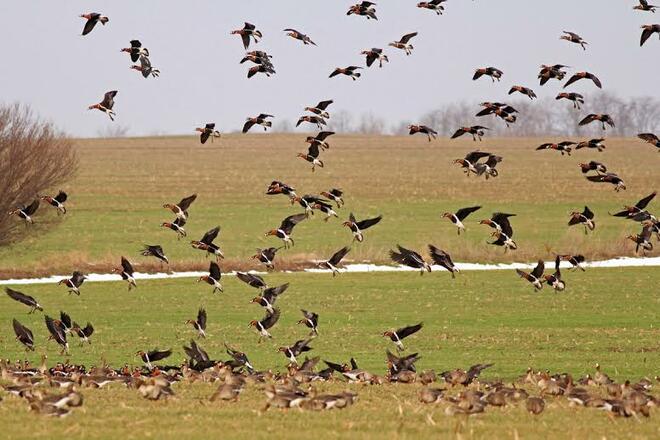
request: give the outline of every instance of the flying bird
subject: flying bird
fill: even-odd
[[[383,53],[383,49],[379,48],[372,48],[368,50],[364,50],[359,54],[366,56],[366,63],[367,67],[371,67],[374,62],[377,61],[379,62],[379,67],[382,68],[383,66],[383,62],[389,62],[388,56]]]
[[[513,85],[515,86],[512,86],[508,93],[510,95],[516,92],[517,92],[530,98],[530,100],[537,98],[537,96],[533,90],[527,87],[517,85]]]
[[[144,78],[149,78],[149,76],[156,78],[160,76],[160,70],[153,67],[151,63],[150,58],[142,54],[139,58],[140,65],[132,65],[130,68],[137,71],[141,73]]]
[[[99,22],[104,25],[109,22],[109,18],[100,14],[100,13],[93,12],[91,13],[80,14],[80,18],[84,18],[87,20],[83,29],[82,34],[83,36],[89,34]]]
[[[255,274],[240,272],[236,273],[237,278],[250,286],[254,288],[260,289],[264,289],[269,288],[267,284],[261,276]]]
[[[346,15],[353,15],[364,16],[368,19],[378,20],[374,6],[377,4],[369,1],[363,1],[357,4],[350,7]]]
[[[266,309],[270,313],[274,313],[274,304],[279,296],[285,292],[289,287],[289,282],[279,286],[271,287],[263,290],[262,294],[252,299],[250,303],[258,304]]]
[[[358,242],[362,242],[364,238],[363,231],[379,223],[382,219],[382,214],[377,217],[363,220],[358,222],[352,212],[349,215],[349,220],[341,224],[345,227],[348,227],[351,231],[353,235],[353,241],[357,240]]]
[[[267,114],[262,113],[255,117],[249,117],[247,118],[242,130],[243,133],[247,133],[254,125],[259,125],[263,127],[265,132],[269,127],[272,127],[272,121],[266,119],[269,118],[273,118],[273,115]]]
[[[557,143],[546,143],[542,144],[536,148],[536,151],[545,150],[555,150],[560,152],[562,156],[566,153],[569,157],[572,151],[571,146],[576,144],[576,142],[568,141],[564,141]]]
[[[584,126],[589,124],[595,121],[600,121],[603,130],[606,130],[606,124],[613,128],[615,127],[614,119],[608,114],[590,114],[579,122],[579,126]]]
[[[442,15],[444,10],[444,6],[441,4],[443,3],[447,1],[448,0],[433,0],[431,1],[427,1],[419,2],[417,5],[418,8],[427,9],[436,12],[437,15]]]
[[[568,93],[562,92],[557,95],[555,99],[558,100],[565,99],[571,101],[574,109],[581,109],[581,105],[585,103],[583,95],[576,93],[572,92]]]
[[[121,49],[121,52],[125,52],[129,53],[132,62],[137,62],[141,56],[149,56],[149,52],[147,48],[142,48],[142,43],[138,40],[130,40],[130,47]]]
[[[217,226],[206,232],[203,236],[199,241],[195,240],[191,241],[191,244],[194,249],[198,249],[204,251],[206,256],[210,255],[214,255],[217,261],[224,258],[224,255],[220,248],[215,244],[213,242],[217,237],[220,231],[220,226]]]
[[[243,28],[241,29],[231,31],[230,35],[240,35],[245,49],[246,50],[248,49],[252,38],[256,44],[259,40],[263,36],[261,32],[256,29],[255,25],[245,22]]]
[[[119,273],[119,274],[123,280],[127,281],[128,285],[129,292],[132,288],[137,287],[136,282],[134,276],[134,270],[132,264],[128,260],[128,259],[122,256],[121,259],[121,267],[115,268],[113,270],[114,273]]]
[[[327,123],[323,117],[315,115],[302,115],[298,120],[295,127],[299,127],[303,122],[306,122],[311,124],[315,124],[320,131]]]
[[[411,55],[413,49],[413,45],[409,43],[410,40],[418,35],[418,32],[414,32],[403,35],[400,40],[389,43],[389,46],[399,49],[404,50],[407,55]]]
[[[320,262],[318,263],[318,267],[331,270],[333,277],[339,274],[338,265],[341,261],[348,253],[351,247],[345,246],[333,254],[329,260]]]
[[[591,161],[587,163],[580,163],[579,165],[583,174],[585,174],[589,172],[590,171],[596,171],[599,173],[606,173],[607,169],[605,165],[599,162],[593,161]]]
[[[637,221],[647,220],[650,216],[646,210],[646,208],[650,202],[654,199],[657,193],[653,192],[640,200],[632,206],[625,206],[623,210],[614,214],[611,214],[612,216],[621,217]]]
[[[95,329],[91,323],[87,322],[86,326],[81,328],[80,325],[74,322],[72,327],[71,332],[75,334],[79,337],[81,342],[81,346],[86,342],[91,345],[90,337],[94,332]]]
[[[383,333],[383,337],[388,337],[396,346],[399,351],[403,351],[404,347],[402,341],[409,336],[417,332],[422,329],[424,323],[419,323],[419,324],[403,327],[396,330],[388,330]]]
[[[331,78],[341,74],[351,77],[354,81],[358,79],[361,75],[361,73],[360,72],[356,72],[357,69],[362,69],[362,67],[354,66],[349,66],[345,68],[336,68],[329,76],[329,78]]]
[[[60,190],[55,197],[47,196],[41,196],[40,199],[55,208],[56,208],[58,215],[62,214],[66,214],[67,211],[64,205],[68,197],[66,192]]]
[[[187,220],[181,218],[177,218],[172,222],[165,222],[161,223],[161,227],[167,228],[172,230],[177,233],[177,239],[180,239],[182,237],[186,237],[187,233],[184,228]],[[187,217],[187,212],[186,215]]]
[[[499,81],[503,75],[503,71],[494,67],[487,67],[483,68],[480,68],[476,70],[474,75],[472,79],[476,80],[483,76],[487,76],[491,77],[492,82]]]
[[[542,65],[540,73],[539,72],[538,77],[541,86],[545,85],[550,79],[555,79],[560,81],[564,79],[566,72],[562,69],[569,67],[565,65],[559,64],[553,65]]]
[[[70,278],[63,279],[58,282],[58,284],[64,284],[68,289],[69,294],[74,293],[79,296],[80,294],[79,288],[87,278],[83,273],[75,270]]]
[[[614,189],[617,193],[621,190],[626,190],[625,182],[619,176],[614,173],[609,172],[604,174],[599,174],[591,176],[585,176],[590,181],[598,183],[609,183],[615,186]]]
[[[579,224],[583,224],[585,234],[595,229],[596,225],[593,219],[595,214],[585,205],[583,212],[575,211],[571,212],[569,221],[567,226],[571,226]]]
[[[330,115],[327,109],[334,101],[332,100],[325,100],[319,102],[316,106],[312,107],[305,107],[304,110],[315,114],[321,117],[326,119],[330,117]]]
[[[221,276],[221,271],[219,265],[215,262],[211,262],[209,268],[209,274],[207,275],[200,276],[197,282],[203,281],[213,287],[212,293],[215,293],[216,291],[223,292],[223,288],[220,282]]]
[[[640,27],[643,29],[640,40],[640,47],[644,45],[647,40],[655,33],[659,33],[658,34],[660,38],[660,24],[652,24],[648,25],[644,25]]]
[[[152,362],[156,362],[157,361],[162,360],[168,357],[173,353],[171,349],[160,351],[156,349],[156,350],[147,351],[147,352],[142,351],[138,351],[137,354],[145,364],[151,371],[153,368]]]
[[[536,290],[541,290],[543,287],[543,275],[545,266],[543,261],[539,260],[537,264],[533,270],[529,273],[516,268],[516,272],[520,277],[525,279],[529,282],[534,286]]]
[[[5,290],[6,293],[10,298],[27,306],[30,307],[28,314],[33,314],[36,310],[43,311],[43,308],[35,298],[31,296],[7,287]]]
[[[272,335],[267,331],[271,328],[276,324],[279,319],[280,315],[280,309],[274,309],[273,313],[269,313],[260,321],[254,320],[250,321],[249,326],[254,327],[259,332],[260,336],[260,340],[266,338],[272,338]]]
[[[15,335],[17,340],[26,347],[26,351],[34,351],[34,337],[32,331],[27,327],[23,325],[17,320],[14,318],[12,322]]]
[[[184,198],[177,204],[168,203],[163,205],[163,208],[171,210],[175,214],[178,219],[187,220],[188,216],[188,210],[191,205],[197,198],[197,194],[193,194]]]
[[[311,351],[313,347],[309,347],[309,343],[313,340],[308,339],[306,340],[299,340],[295,342],[292,346],[283,347],[279,347],[278,351],[283,353],[288,359],[291,363],[296,365],[298,364],[297,357],[298,356],[305,352]]]
[[[302,41],[304,45],[308,45],[310,44],[316,46],[316,43],[313,42],[310,37],[294,29],[288,28],[283,30],[285,31],[283,32],[287,32],[287,35],[297,40],[298,40]]]
[[[287,217],[282,221],[278,229],[273,229],[265,233],[265,236],[275,236],[283,240],[285,249],[296,244],[295,243],[291,236],[293,229],[296,225],[307,218],[307,215],[303,213],[304,214],[295,214]]]
[[[184,324],[189,324],[193,326],[193,327],[197,332],[199,337],[206,338],[206,332],[205,332],[207,324],[207,313],[205,309],[200,307],[198,311],[196,319],[188,319]]]
[[[474,142],[478,138],[480,142],[485,134],[485,130],[489,130],[489,128],[482,126],[476,125],[478,126],[463,127],[459,128],[451,137],[451,139],[455,139],[464,135],[465,134],[471,134]]]
[[[264,249],[257,249],[257,253],[250,258],[257,260],[263,264],[269,269],[273,269],[274,265],[273,263],[277,253],[277,251],[283,248],[283,247],[276,248],[272,247]]]
[[[560,36],[560,39],[563,40],[580,45],[583,49],[584,50],[586,50],[586,45],[588,45],[588,43],[581,37],[577,34],[573,32],[566,31],[562,31],[564,35]]]
[[[653,251],[653,245],[651,241],[652,230],[651,226],[644,226],[640,234],[632,235],[627,236],[626,238],[632,241],[636,244],[635,252],[639,254],[640,248],[643,255],[646,255],[646,251]]]
[[[595,149],[599,152],[601,152],[607,147],[602,142],[606,139],[600,138],[598,139],[591,139],[587,141],[583,141],[578,143],[575,149],[578,150],[584,148],[590,148]]]
[[[599,89],[602,89],[602,84],[598,77],[591,73],[587,72],[578,72],[573,75],[566,83],[563,87],[563,89],[574,83],[582,79],[588,79],[592,81]]]
[[[195,128],[195,132],[200,132],[200,140],[201,144],[205,144],[210,137],[213,142],[213,138],[221,138],[221,133],[215,129],[216,123],[208,123],[203,127],[199,127]]]
[[[472,213],[480,209],[482,206],[476,206],[472,207],[461,208],[454,213],[450,212],[446,212],[442,214],[442,218],[448,218],[457,228],[457,234],[460,235],[461,231],[465,231],[465,227],[462,221],[466,218]]]
[[[438,133],[431,128],[425,125],[418,125],[412,124],[408,126],[409,135],[413,135],[419,133],[426,134],[429,142],[436,138]]]
[[[450,255],[445,251],[438,248],[433,245],[428,246],[430,256],[434,264],[443,267],[451,273],[452,278],[455,278],[456,273],[461,272],[455,266]]]
[[[479,224],[485,224],[496,230],[491,234],[497,239],[493,242],[489,242],[489,244],[504,247],[505,253],[508,249],[517,250],[517,244],[512,240],[513,234],[513,230],[509,220],[510,217],[515,216],[515,214],[499,213],[494,213],[490,219],[481,220]]]
[[[312,166],[311,171],[315,172],[316,167],[324,168],[324,162],[318,159],[320,153],[319,148],[319,144],[311,143],[306,154],[304,153],[298,153],[297,156],[310,163]]]
[[[152,256],[163,262],[169,265],[169,261],[167,257],[164,253],[163,248],[159,245],[144,245],[140,255],[147,256]]]
[[[476,166],[479,160],[485,157],[490,157],[492,153],[478,151],[473,151],[467,154],[464,158],[460,159],[456,159],[452,162],[459,165],[464,168],[464,172],[468,178],[471,173],[477,174],[478,172]]]
[[[302,309],[301,308],[302,315],[303,313],[304,318],[298,321],[298,323],[306,326],[311,329],[310,335],[318,335],[318,326],[319,314]]]
[[[15,215],[24,220],[26,225],[34,223],[32,217],[36,212],[40,204],[40,199],[35,199],[30,205],[19,208],[13,210],[8,213],[9,216]]]
[[[561,279],[560,263],[561,259],[558,255],[555,260],[555,272],[550,275],[544,275],[545,282],[550,286],[556,291],[563,291],[566,287],[566,283]]]
[[[88,107],[89,110],[96,109],[105,113],[108,115],[111,121],[114,121],[114,117],[116,114],[113,109],[114,105],[114,98],[118,92],[115,90],[109,91],[104,94],[104,98],[100,103],[94,104]]]
[[[399,245],[397,245],[398,252],[391,249],[389,253],[391,260],[399,264],[404,265],[413,268],[420,269],[420,275],[423,275],[425,271],[431,272],[431,266],[425,261],[421,255],[414,251],[409,249],[404,248]]]
[[[69,346],[67,340],[66,334],[63,327],[61,320],[55,320],[46,314],[45,319],[46,326],[50,334],[49,340],[53,340],[62,347],[60,354],[68,353]]]
[[[633,7],[634,10],[636,10],[655,13],[656,9],[658,6],[650,4],[649,4],[647,0],[639,0],[639,4]]]
[[[561,260],[569,262],[572,266],[573,270],[579,269],[583,271],[587,271],[586,270],[582,265],[586,260],[584,256],[582,255],[573,255],[567,254],[569,255],[560,255],[558,256]]]
[[[324,191],[320,193],[320,195],[329,199],[330,199],[336,203],[338,208],[339,208],[345,204],[345,203],[343,199],[343,194],[344,194],[342,190],[335,188],[333,188],[329,191]]]
[[[654,146],[657,148],[660,153],[660,138],[656,135],[652,133],[639,133],[637,137]]]

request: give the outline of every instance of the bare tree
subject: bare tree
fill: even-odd
[[[385,134],[385,127],[386,125],[384,120],[370,112],[362,114],[359,125],[357,131],[362,134]]]
[[[49,123],[43,121],[34,116],[28,107],[16,104],[9,106],[0,106],[0,195],[0,245],[18,237],[17,231],[22,231],[22,226],[16,218],[6,215],[9,211],[30,203],[40,194],[47,190],[57,190],[57,186],[65,182],[77,169],[77,159],[71,141],[58,131]]]
[[[130,130],[130,127],[117,124],[114,124],[107,126],[104,129],[96,131],[99,138],[120,138],[127,137]]]
[[[354,132],[353,121],[353,117],[351,113],[345,110],[341,110],[332,114],[330,119],[328,122],[328,129],[334,131],[338,133],[350,133]]]

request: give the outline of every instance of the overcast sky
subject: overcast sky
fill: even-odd
[[[417,0],[379,0],[377,7],[378,22],[345,14],[353,0],[228,0],[150,1],[146,0],[82,1],[29,0],[0,2],[0,28],[4,61],[0,74],[0,101],[26,103],[73,136],[95,136],[113,124],[99,111],[87,111],[87,106],[100,101],[105,90],[119,90],[116,100],[117,124],[128,128],[131,135],[190,133],[196,124],[215,120],[222,132],[240,129],[246,116],[267,112],[281,119],[296,120],[304,107],[325,99],[335,99],[334,111],[345,109],[357,114],[371,111],[393,123],[403,119],[412,120],[443,104],[459,101],[502,100],[513,83],[533,87],[539,96],[555,96],[559,88],[556,82],[541,88],[536,78],[541,63],[559,63],[598,74],[606,90],[624,97],[651,95],[659,98],[660,44],[656,36],[639,48],[640,25],[660,22],[660,15],[633,11],[635,0],[555,0],[547,2],[524,0],[447,0],[443,17],[416,7]],[[360,50],[384,46],[411,31],[418,31],[413,56],[394,49],[387,50],[391,63],[366,70],[356,83],[346,77],[327,78],[336,66],[365,65]],[[245,20],[255,24],[265,35],[261,43],[250,47],[272,53],[277,75],[246,79],[248,64],[238,64],[244,53],[240,38],[229,31],[242,27]],[[130,57],[119,50],[135,37],[150,49],[152,64],[161,70],[161,78],[144,80],[138,72],[129,70]],[[110,17],[110,22],[84,37],[80,35],[85,21],[78,14],[95,11]],[[493,85],[488,78],[472,82],[474,68],[491,65],[504,70],[503,82]],[[563,29],[576,32],[589,42],[588,51],[559,39]],[[309,35],[319,46],[306,46],[281,32],[290,26]],[[594,85],[584,82],[571,90],[591,92]]]

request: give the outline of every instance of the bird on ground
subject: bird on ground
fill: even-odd
[[[362,67],[354,66],[349,66],[345,68],[336,68],[329,76],[329,78],[331,78],[341,74],[348,76],[353,80],[357,80],[361,75],[361,73],[360,72],[356,72],[357,69],[362,69]]]
[[[301,308],[302,315],[303,313],[304,318],[298,321],[299,326],[301,324],[306,326],[311,329],[310,336],[314,335],[318,335],[318,326],[319,314],[302,309]]]
[[[315,115],[302,115],[298,120],[296,124],[296,127],[300,126],[303,122],[306,122],[311,124],[315,124],[320,131],[327,123],[323,117]]]
[[[570,93],[562,92],[557,95],[555,99],[557,100],[566,99],[572,102],[574,109],[581,109],[581,104],[585,103],[583,95],[577,93],[571,92]]]
[[[621,190],[626,190],[626,186],[624,181],[619,176],[614,173],[607,172],[609,173],[586,176],[586,178],[590,181],[598,183],[609,183],[615,186],[614,189],[617,193]]]
[[[480,68],[476,70],[474,75],[472,79],[476,80],[483,76],[487,76],[491,77],[492,82],[499,81],[503,75],[503,71],[494,67],[487,67],[483,68]]]
[[[417,332],[422,329],[424,323],[417,323],[419,324],[403,327],[396,330],[388,330],[383,333],[383,337],[388,337],[396,346],[399,351],[404,351],[404,347],[402,341],[409,336]]]
[[[63,279],[58,282],[58,284],[64,284],[68,289],[68,294],[74,293],[79,296],[80,294],[79,288],[87,278],[83,273],[75,270],[70,278]]]
[[[500,156],[490,154],[485,162],[477,162],[474,166],[477,176],[485,175],[486,181],[491,177],[496,178],[500,174],[496,168],[497,164],[501,162],[504,159]]]
[[[556,291],[561,291],[565,290],[566,286],[565,282],[561,279],[560,263],[561,259],[560,256],[556,256],[555,263],[555,272],[550,275],[544,275],[545,282],[550,286]]]
[[[221,138],[221,133],[215,129],[216,123],[208,123],[203,127],[199,127],[195,128],[195,132],[200,132],[200,143],[205,144],[210,137],[213,142],[213,138]]]
[[[587,141],[583,141],[578,143],[575,149],[578,150],[584,148],[590,148],[595,149],[599,152],[601,152],[607,147],[602,142],[606,139],[600,138],[598,139],[591,139]]]
[[[584,226],[584,231],[586,235],[589,231],[593,231],[596,226],[593,220],[595,214],[585,205],[583,212],[574,211],[570,213],[570,218],[568,224],[570,226],[581,224]]]
[[[12,321],[14,332],[16,336],[16,340],[18,341],[26,347],[26,351],[34,351],[34,337],[32,331],[27,327],[23,325],[17,320],[15,319]]]
[[[639,0],[639,4],[633,7],[634,10],[636,10],[655,13],[656,9],[658,6],[650,4],[649,4],[647,0]]]
[[[566,255],[560,255],[558,256],[561,260],[569,262],[572,266],[573,271],[574,270],[579,269],[583,271],[587,271],[586,270],[582,265],[586,260],[584,256],[582,255],[572,255],[568,254]]]
[[[480,142],[485,134],[485,130],[489,130],[489,128],[476,125],[478,126],[463,127],[459,128],[452,136],[451,139],[455,139],[464,135],[465,134],[471,134],[474,142],[478,138]]]
[[[30,307],[28,314],[33,314],[36,310],[43,311],[43,308],[35,298],[31,296],[7,287],[5,290],[6,293],[10,298],[27,306]]]
[[[562,156],[566,154],[570,156],[572,150],[570,146],[578,144],[576,142],[568,141],[564,141],[557,143],[546,143],[542,144],[536,148],[536,151],[545,150],[555,150],[560,152]]]
[[[338,208],[339,208],[345,204],[344,200],[343,199],[343,194],[344,194],[342,190],[335,188],[333,188],[328,191],[324,191],[320,193],[320,195],[329,199],[335,202],[336,203]]]
[[[437,15],[442,15],[444,10],[444,6],[441,4],[443,3],[447,1],[448,0],[430,0],[432,1],[427,1],[419,2],[417,5],[418,8],[427,9],[436,12]]]
[[[137,62],[141,56],[149,56],[149,52],[147,48],[142,48],[142,43],[138,40],[130,40],[130,47],[121,49],[121,52],[125,52],[129,53],[132,62]]]
[[[129,68],[140,72],[144,78],[149,78],[149,76],[156,78],[160,76],[160,70],[153,67],[149,57],[142,55],[139,58],[140,65],[133,65]]]
[[[93,12],[91,13],[80,14],[80,18],[83,18],[87,20],[84,26],[82,33],[83,36],[88,34],[95,28],[96,24],[100,22],[103,26],[104,25],[109,22],[109,18],[100,14],[100,13]]]
[[[431,258],[434,264],[442,267],[448,270],[451,274],[452,278],[455,278],[455,274],[461,272],[455,266],[450,255],[446,252],[438,248],[433,245],[429,245],[428,247]]]
[[[167,257],[164,253],[163,248],[159,245],[144,245],[140,255],[147,256],[152,256],[165,263],[169,265],[169,261]]]
[[[613,216],[620,217],[637,221],[642,221],[650,219],[652,217],[646,209],[649,203],[653,200],[657,193],[654,190],[654,192],[643,198],[636,203],[632,206],[625,206],[623,210],[611,215]]]
[[[379,48],[372,48],[370,49],[361,51],[360,54],[366,56],[366,63],[367,67],[371,67],[374,62],[377,61],[379,62],[379,67],[382,68],[383,66],[383,62],[389,62],[389,58],[383,53],[383,49]]]
[[[163,208],[169,209],[175,214],[178,219],[187,220],[188,214],[188,210],[191,205],[197,198],[197,194],[193,194],[180,200],[181,201],[177,204],[168,203],[163,205]]]
[[[296,225],[307,218],[307,216],[304,212],[303,214],[295,214],[287,217],[282,221],[278,229],[273,229],[265,233],[265,236],[275,236],[281,239],[284,243],[285,250],[290,246],[294,246],[295,243],[291,236],[293,230]]]
[[[446,212],[442,214],[442,218],[448,218],[457,228],[457,234],[460,235],[461,231],[465,231],[465,226],[462,222],[466,218],[472,213],[480,209],[482,206],[476,206],[472,207],[461,208],[454,213],[450,212]]]
[[[177,218],[172,222],[165,222],[161,223],[161,227],[170,229],[177,233],[177,239],[188,236],[184,228],[187,219]]]
[[[268,313],[274,313],[274,304],[279,296],[285,292],[289,287],[289,282],[279,286],[271,287],[264,289],[261,295],[256,297],[251,300],[251,303],[258,304],[266,309]]]
[[[525,279],[533,285],[536,290],[541,290],[543,287],[543,273],[545,268],[543,260],[539,260],[537,264],[533,270],[529,273],[519,269],[516,269],[516,272],[520,277]]]
[[[304,110],[315,114],[321,117],[327,119],[331,117],[327,109],[334,101],[332,100],[325,100],[319,102],[316,106],[312,107],[305,107]]]
[[[204,251],[206,256],[210,255],[214,255],[217,261],[224,258],[224,255],[220,248],[215,244],[213,242],[217,237],[220,231],[220,226],[217,226],[206,232],[203,236],[199,241],[195,240],[191,241],[191,244],[194,249],[198,249]]]
[[[278,351],[283,353],[288,359],[291,363],[296,365],[298,364],[297,357],[298,356],[305,352],[311,351],[313,347],[309,347],[309,343],[313,340],[311,339],[307,339],[305,340],[299,340],[295,342],[292,346],[284,347],[279,347]]]
[[[599,173],[606,173],[607,169],[605,165],[599,162],[593,161],[591,161],[587,163],[580,163],[579,165],[581,169],[581,171],[584,175],[590,171],[596,171]]]
[[[582,79],[588,79],[592,81],[599,89],[602,89],[602,84],[598,77],[591,73],[587,72],[578,72],[573,75],[566,83],[563,87],[563,89],[574,83]]]
[[[8,213],[9,216],[15,215],[24,220],[26,225],[35,223],[31,217],[35,214],[40,204],[40,199],[35,199],[30,205],[19,208],[13,210]]]
[[[652,229],[650,226],[643,226],[642,230],[640,234],[632,235],[627,236],[626,238],[636,243],[636,247],[635,252],[639,254],[640,248],[643,255],[646,255],[646,251],[653,251],[653,245],[651,241]]]
[[[379,223],[382,219],[382,215],[379,215],[378,217],[362,220],[358,222],[352,212],[349,215],[349,220],[341,224],[345,227],[348,227],[351,231],[353,235],[353,241],[358,240],[356,241],[361,242],[364,240],[363,231]]]
[[[420,275],[423,275],[425,271],[431,272],[431,267],[423,258],[420,254],[412,250],[404,248],[399,245],[397,245],[398,252],[391,249],[389,253],[391,260],[399,264],[404,265],[413,268],[420,269]]]
[[[47,196],[41,196],[40,199],[55,208],[56,208],[58,215],[62,214],[66,214],[67,211],[64,205],[68,197],[66,192],[60,190],[55,197]]]
[[[642,32],[640,40],[640,47],[644,45],[647,40],[655,33],[658,33],[659,37],[660,35],[660,24],[648,24],[650,25],[645,25],[641,26]]]
[[[132,288],[137,287],[136,282],[134,276],[134,270],[132,264],[128,260],[128,259],[123,256],[121,258],[121,267],[117,267],[113,269],[113,273],[119,273],[119,274],[123,280],[127,281],[128,285],[129,292]]]
[[[418,35],[418,32],[414,32],[403,35],[400,40],[389,43],[389,46],[399,49],[404,50],[407,55],[411,55],[413,49],[413,45],[409,43],[410,40]]]
[[[213,287],[213,293],[217,292],[215,291],[223,292],[223,288],[220,282],[221,276],[221,271],[219,265],[215,262],[211,262],[209,268],[209,274],[201,276],[197,281],[198,282],[203,281]]]
[[[407,127],[409,131],[409,135],[413,135],[419,133],[426,134],[429,142],[436,138],[438,133],[433,129],[425,125],[420,125],[412,124]]]
[[[479,160],[485,157],[490,157],[491,153],[476,150],[469,153],[462,159],[456,159],[452,162],[455,164],[459,164],[464,170],[464,172],[468,178],[471,173],[477,174],[477,170],[476,166]]]
[[[311,163],[312,167],[311,169],[314,173],[317,166],[323,168],[324,168],[324,162],[318,159],[320,153],[318,144],[313,143],[309,146],[307,154],[303,153],[298,153],[297,157],[301,158],[310,163]]]
[[[69,347],[64,329],[61,321],[52,319],[50,316],[46,315],[45,320],[46,326],[50,334],[49,339],[55,340],[56,343],[62,347],[60,354],[62,355],[68,352]]]
[[[545,401],[540,397],[528,397],[525,402],[525,407],[528,412],[534,415],[537,415],[543,412],[545,407]]]
[[[275,308],[272,313],[267,313],[265,317],[260,321],[254,320],[250,321],[249,326],[255,328],[259,332],[260,336],[259,342],[260,341],[265,338],[272,338],[272,335],[267,331],[271,328],[276,324],[280,317],[280,309]]]
[[[256,29],[255,25],[245,22],[243,28],[241,29],[231,31],[230,35],[240,35],[242,40],[243,45],[246,51],[248,49],[252,38],[256,44],[260,41],[258,40],[263,37],[262,33]]]
[[[162,360],[168,357],[172,354],[172,350],[170,349],[162,351],[156,349],[149,351],[145,352],[143,351],[139,351],[136,353],[141,359],[145,364],[149,370],[153,370],[152,362],[156,362],[157,361]]]
[[[249,117],[247,118],[242,130],[243,133],[247,133],[254,125],[258,125],[262,126],[265,132],[269,127],[272,127],[272,121],[266,119],[273,118],[273,115],[262,113],[255,117]]]
[[[523,86],[516,85],[512,86],[508,93],[510,95],[516,92],[517,92],[530,98],[530,100],[537,98],[537,96],[533,90]]]
[[[260,289],[264,289],[269,288],[267,284],[261,276],[254,274],[242,272],[236,272],[237,278],[250,286],[254,288]]]
[[[200,307],[198,311],[196,319],[188,319],[184,324],[189,324],[193,326],[193,327],[197,332],[199,337],[206,338],[206,332],[205,332],[207,324],[207,313],[204,308]]]
[[[357,4],[350,7],[346,15],[353,15],[364,16],[368,19],[378,20],[374,6],[377,4],[369,1],[363,1]]]
[[[579,126],[584,126],[589,124],[595,121],[600,121],[603,130],[606,130],[606,124],[613,128],[615,127],[614,121],[610,115],[606,114],[590,114],[579,122]]]
[[[573,32],[566,31],[562,31],[564,35],[560,36],[560,39],[565,40],[579,45],[584,49],[582,50],[586,50],[586,46],[588,43],[581,37],[577,34]]]
[[[659,153],[660,151],[660,138],[656,135],[652,133],[641,133],[637,135],[638,138],[643,140],[648,143],[658,148]]]
[[[81,346],[86,342],[91,345],[90,337],[94,332],[94,328],[91,323],[87,322],[86,326],[81,328],[80,325],[74,322],[72,327],[71,332],[75,334],[80,338],[81,342]]]
[[[554,65],[542,65],[540,73],[539,72],[538,77],[541,86],[545,85],[550,79],[555,79],[561,81],[565,78],[566,72],[562,69],[569,67],[565,65],[559,64]]]
[[[504,246],[505,252],[509,249],[516,250],[518,245],[512,240],[513,230],[509,220],[509,218],[517,214],[498,213],[494,213],[490,219],[481,220],[479,224],[485,224],[495,229],[492,235],[496,237],[496,241],[488,243],[497,246]]]
[[[283,248],[283,247],[276,248],[272,247],[264,249],[257,249],[257,253],[250,258],[255,259],[263,264],[269,269],[273,269],[274,265],[273,263],[276,256],[277,251]]]
[[[294,29],[288,28],[283,30],[285,31],[283,32],[287,32],[287,35],[297,40],[298,40],[302,41],[304,45],[308,45],[310,44],[316,46],[316,43],[313,42],[309,36],[298,31]]]
[[[115,90],[109,91],[104,94],[103,100],[99,103],[91,105],[88,108],[89,110],[96,109],[105,113],[109,116],[110,120],[113,121],[116,114],[113,109],[114,105],[114,98],[118,92]]]
[[[329,260],[320,262],[318,263],[318,267],[331,270],[333,277],[340,273],[337,267],[343,258],[347,255],[351,247],[345,246],[333,254]]]

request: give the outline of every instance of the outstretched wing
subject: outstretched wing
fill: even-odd
[[[221,271],[219,265],[215,262],[211,262],[209,267],[209,271],[210,277],[216,280],[220,280],[221,276]]]
[[[382,214],[377,217],[363,220],[359,222],[356,222],[357,227],[361,230],[364,230],[379,223],[382,219]]]
[[[216,225],[216,227],[206,232],[200,241],[205,244],[210,245],[217,237],[220,231],[220,227]]]
[[[473,207],[468,207],[457,210],[455,214],[458,219],[462,221],[463,220],[472,213],[480,209],[482,207],[480,206],[475,206]]]
[[[413,334],[417,332],[423,327],[423,322],[418,324],[401,328],[397,330],[396,331],[397,336],[398,335],[400,339],[402,339]]]
[[[340,262],[346,255],[350,250],[350,247],[346,246],[338,251],[330,258],[329,263],[335,266],[340,263]]]
[[[196,200],[197,196],[197,194],[192,194],[192,195],[182,199],[178,204],[179,208],[183,211],[187,211],[191,204]]]

